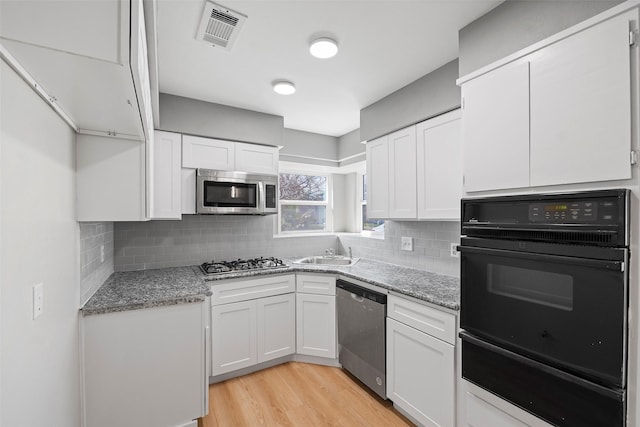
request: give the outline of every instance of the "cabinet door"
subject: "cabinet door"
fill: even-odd
[[[181,205],[182,201],[181,194],[181,134],[159,131],[155,131],[153,138],[147,142],[152,168],[150,172],[150,219],[181,219]]]
[[[370,218],[388,218],[389,214],[389,170],[388,147],[388,138],[385,136],[366,143],[366,169],[367,191],[367,216]]]
[[[336,358],[336,325],[335,296],[308,294],[297,294],[296,299],[297,353],[334,359]]]
[[[235,170],[235,142],[214,139],[183,135],[183,141],[182,166],[186,168],[201,168],[217,170]]]
[[[387,397],[423,425],[428,426],[455,426],[454,361],[454,346],[437,339],[387,317]]]
[[[625,179],[631,178],[630,152],[631,148],[631,101],[629,35],[629,15],[622,15],[590,28],[542,49],[538,55],[531,55],[531,185],[536,186]]]
[[[256,302],[252,300],[212,307],[212,375],[214,376],[257,364],[256,329]]]
[[[418,218],[422,219],[455,220],[460,220],[460,203],[462,188],[462,143],[460,109],[421,123],[416,126],[417,136],[417,186]]]
[[[463,101],[462,120],[463,130],[463,159],[464,187],[466,191],[476,191],[525,187],[529,187],[529,65],[526,61],[507,65],[464,83],[462,87]]]
[[[235,152],[235,170],[251,173],[266,174],[278,174],[279,151],[277,147],[265,146],[252,144],[236,143]]]
[[[92,135],[78,134],[76,147],[77,195],[77,203],[78,221],[138,221],[145,220],[147,215],[146,200],[145,143],[126,139],[101,137]]]
[[[257,339],[258,363],[295,353],[296,348],[295,319],[295,293],[290,293],[256,300],[257,306]]]
[[[395,218],[404,219],[417,217],[417,210],[416,187],[417,180],[416,169],[417,165],[416,158],[416,126],[412,126],[393,133],[388,136],[389,187],[389,218]]]
[[[196,214],[196,169],[182,168],[181,171],[181,214]]]
[[[466,393],[466,418],[464,427],[526,427],[528,425],[505,413],[481,399],[470,393]]]

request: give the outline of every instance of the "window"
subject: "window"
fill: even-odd
[[[279,176],[280,198],[279,221],[279,231],[283,233],[320,232],[330,231],[331,227],[328,221],[330,217],[330,201],[330,180],[328,175],[316,175],[293,173],[281,173]]]
[[[376,219],[369,219],[367,216],[367,197],[366,174],[363,173],[361,183],[361,191],[362,195],[361,202],[361,218],[362,230],[363,234],[378,236],[384,236],[384,220]]]

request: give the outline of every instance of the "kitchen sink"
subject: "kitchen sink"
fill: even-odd
[[[348,266],[354,265],[355,263],[359,261],[359,258],[352,258],[341,256],[312,256],[310,257],[305,257],[293,262],[295,264],[308,264],[325,265]]]

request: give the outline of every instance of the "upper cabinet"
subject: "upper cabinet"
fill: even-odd
[[[261,174],[278,174],[279,151],[277,147],[242,143],[216,139],[184,135],[182,146],[182,167],[187,168],[200,168],[227,171],[237,171]]]
[[[153,129],[146,41],[142,0],[115,0],[110,1],[62,2],[2,2],[1,7],[0,37],[3,48],[18,62],[72,120],[77,125],[79,133],[112,136],[127,139],[146,140],[152,137]]]
[[[544,45],[477,76],[462,78],[464,141],[464,188],[468,192],[629,179],[631,175],[631,114],[632,110],[630,24],[637,21],[638,12],[634,9]]]
[[[366,153],[367,159],[367,181],[368,189],[367,212],[370,218],[399,219],[435,219],[440,220],[459,219],[459,210],[462,181],[461,164],[461,147],[460,114],[457,110],[395,132],[367,143]]]

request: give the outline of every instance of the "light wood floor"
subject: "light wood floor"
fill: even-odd
[[[210,386],[210,406],[208,416],[199,420],[198,427],[283,426],[340,426],[344,427],[359,426],[375,427],[410,426],[414,425],[392,408],[390,402],[382,400],[341,369],[297,362],[291,362]]]

